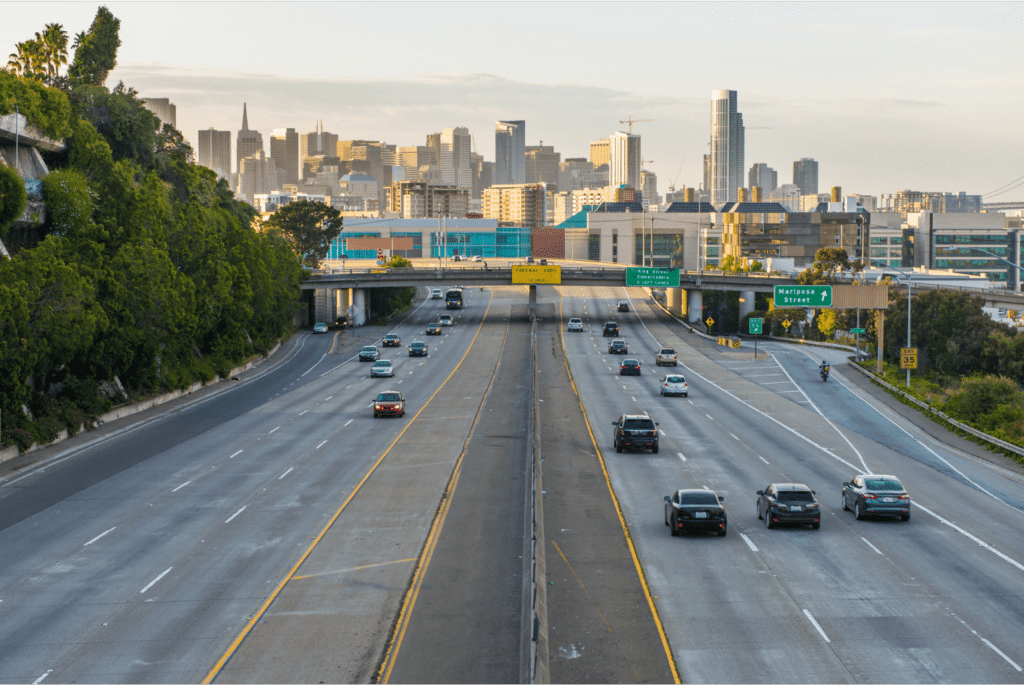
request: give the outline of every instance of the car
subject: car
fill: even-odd
[[[531,265],[535,264],[534,258],[531,256],[532,257],[528,257],[526,263],[527,265]]]
[[[668,374],[662,380],[660,390],[662,396],[675,395],[681,395],[688,398],[688,383],[682,375],[678,374]]]
[[[428,356],[428,346],[423,341],[414,341],[408,346],[409,357],[418,356]]]
[[[630,310],[629,301],[619,301],[617,307],[617,312],[629,312]]]
[[[390,360],[376,360],[371,367],[371,378],[378,377],[394,377],[394,366]]]
[[[427,324],[425,331],[426,335],[441,335],[442,332],[439,324],[435,322],[432,322]]]
[[[898,516],[904,521],[909,521],[911,514],[911,497],[898,478],[891,475],[882,475],[871,474],[856,476],[850,481],[843,484],[842,499],[842,509],[846,511],[853,509],[856,520],[862,520],[869,516]]]
[[[376,346],[364,346],[360,351],[358,355],[358,361],[376,361],[379,356],[379,351]]]
[[[405,402],[400,392],[396,391],[384,391],[379,393],[374,403],[374,418],[385,416],[404,416],[405,410]]]
[[[609,354],[628,354],[628,345],[624,339],[615,339],[609,343],[608,350]]]
[[[567,330],[571,332],[575,331],[582,332],[583,330],[583,323],[581,318],[571,318],[568,322]]]
[[[622,361],[620,368],[620,375],[641,375],[641,361],[634,359],[626,359]]]
[[[615,337],[619,335],[619,328],[617,322],[605,322],[603,330],[603,337]]]
[[[547,260],[546,258],[542,258],[541,260],[540,258],[540,265],[547,265]]]
[[[453,320],[451,315],[445,314],[439,317],[439,324],[442,326],[453,326]]]
[[[313,331],[314,334],[327,334],[328,330],[327,324],[323,322],[318,322],[314,324]]]
[[[390,346],[397,347],[401,346],[401,338],[396,334],[388,334],[383,337],[382,345],[386,347]]]
[[[678,363],[677,354],[673,348],[661,348],[656,358],[656,365],[659,366],[663,364],[667,365],[671,364],[674,368]]]
[[[727,536],[727,516],[723,503],[724,497],[717,495],[714,491],[701,489],[682,489],[670,496],[665,496],[665,525],[670,527],[671,536],[678,536],[686,532],[716,532],[719,537]]]
[[[432,300],[438,300],[443,299],[443,295],[441,290],[435,288],[430,291]]]
[[[482,262],[483,260],[482,256],[480,255],[474,255],[471,259],[470,261],[475,262]]]
[[[758,490],[756,508],[758,519],[764,519],[766,528],[771,529],[780,524],[794,524],[809,525],[816,530],[820,528],[821,518],[820,506],[812,489],[801,483],[772,483],[763,490]]]
[[[659,451],[658,425],[648,414],[623,414],[614,422],[613,441],[616,451],[620,453],[626,448],[650,449],[654,455]]]
[[[456,254],[454,255],[453,256],[453,261],[459,262],[462,261],[462,256],[457,254]]]

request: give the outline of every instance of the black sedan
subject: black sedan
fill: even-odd
[[[428,347],[425,342],[415,341],[409,345],[408,349],[410,357],[417,356],[428,356]]]
[[[766,527],[770,529],[779,524],[794,524],[809,525],[816,530],[820,528],[820,506],[815,497],[815,492],[809,489],[806,485],[798,483],[772,483],[763,490],[757,490],[758,497],[756,507],[758,519],[764,519]]]
[[[430,322],[432,323],[427,324],[425,331],[426,335],[441,335],[442,333],[441,328],[439,324],[435,322]]]
[[[626,359],[621,363],[620,370],[620,375],[634,375],[641,376],[641,361],[634,359]]]
[[[619,335],[619,328],[617,322],[605,322],[603,330],[602,337],[614,337]]]
[[[911,512],[911,498],[899,479],[891,475],[860,475],[843,484],[842,499],[842,507],[845,512],[853,508],[856,519],[861,520],[869,516],[898,516],[904,521],[909,521]]]
[[[617,307],[617,312],[630,312],[629,302],[627,301],[619,301]]]
[[[399,347],[401,343],[401,337],[395,334],[388,334],[383,337],[382,343],[384,347],[392,346]]]
[[[670,527],[671,535],[676,536],[688,531],[715,532],[720,536],[727,536],[727,518],[724,506],[720,503],[725,499],[710,490],[696,489],[683,489],[670,496],[665,496],[665,524]]]

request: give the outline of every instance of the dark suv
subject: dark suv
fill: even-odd
[[[619,334],[619,328],[617,322],[607,322],[604,326],[603,333],[603,337],[617,337]]]
[[[756,506],[758,518],[764,518],[766,527],[770,529],[779,524],[802,524],[809,525],[816,530],[820,528],[820,507],[814,492],[808,486],[798,483],[774,483],[757,492],[758,497]]]
[[[609,354],[628,354],[628,345],[625,340],[619,339],[615,339],[609,343],[608,350]]]
[[[645,449],[649,447],[654,455],[659,451],[659,439],[657,425],[649,415],[643,414],[638,415],[624,414],[614,423],[613,441],[617,452],[622,452],[625,447]]]

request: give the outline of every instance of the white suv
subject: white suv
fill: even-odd
[[[656,359],[656,366],[659,366],[663,364],[668,365],[677,366],[678,362],[677,359],[677,355],[674,349],[670,348],[661,348]]]
[[[453,320],[451,315],[446,314],[439,316],[439,322],[441,326],[452,326]]]
[[[574,331],[583,332],[583,323],[581,318],[571,318],[568,322],[568,331]]]

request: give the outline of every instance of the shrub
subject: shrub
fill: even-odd
[[[975,422],[992,413],[1002,405],[1019,407],[1021,403],[1021,396],[1015,383],[1010,378],[991,376],[975,376],[964,379],[946,403],[946,413],[960,420],[971,422]]]
[[[0,163],[0,236],[24,212],[27,202],[27,196],[24,183],[19,174],[12,168]]]

